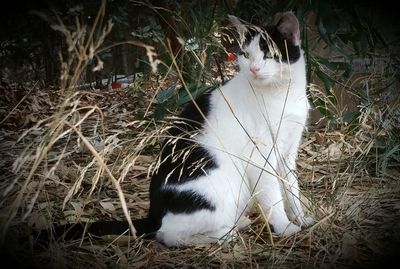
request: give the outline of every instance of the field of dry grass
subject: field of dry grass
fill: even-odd
[[[311,124],[305,133],[299,154],[298,171],[306,208],[318,220],[314,225],[293,236],[281,238],[271,233],[266,221],[256,209],[251,215],[252,224],[230,243],[176,248],[168,248],[154,241],[123,237],[91,238],[87,234],[83,240],[69,241],[57,240],[44,249],[33,248],[35,237],[26,237],[33,230],[50,229],[52,225],[94,220],[137,218],[144,217],[149,206],[148,193],[149,181],[170,117],[156,121],[153,116],[156,93],[182,78],[179,73],[173,78],[150,75],[132,84],[129,88],[116,90],[98,89],[76,90],[89,60],[97,60],[97,68],[103,63],[95,57],[112,26],[101,22],[101,14],[94,21],[91,34],[81,25],[73,33],[60,25],[54,28],[63,34],[69,46],[68,54],[62,61],[60,88],[42,88],[35,84],[27,85],[5,84],[0,86],[0,231],[1,253],[5,260],[13,263],[15,268],[371,268],[382,267],[399,253],[400,237],[400,163],[392,158],[378,159],[377,137],[386,137],[386,130],[373,122],[380,111],[367,108],[360,110],[357,131],[351,132],[345,123],[323,127]],[[150,64],[156,64],[154,51],[150,47],[135,41],[134,45],[145,47]],[[98,39],[92,38],[95,31],[100,33]],[[233,70],[226,69],[228,76],[232,75]],[[398,97],[392,106],[398,108]],[[384,166],[384,172],[380,172],[379,166]]]
[[[2,249],[17,264],[25,264],[37,268],[271,268],[364,268],[385,262],[398,251],[397,246],[400,241],[400,171],[398,163],[390,163],[384,175],[375,174],[374,160],[369,159],[362,154],[373,149],[363,132],[349,135],[344,128],[318,128],[310,126],[305,134],[300,153],[298,171],[308,210],[317,217],[317,224],[291,237],[280,238],[270,233],[265,221],[256,210],[251,216],[252,225],[235,240],[227,244],[177,248],[168,248],[154,241],[129,238],[109,238],[54,242],[49,248],[41,251],[31,249],[34,238],[21,239],[29,229],[42,229],[54,224],[103,219],[124,219],[126,214],[133,218],[145,216],[148,205],[149,176],[154,166],[162,137],[169,120],[155,121],[151,116],[154,106],[154,95],[165,82],[154,77],[150,77],[144,81],[126,89],[77,91],[66,98],[59,89],[39,89],[35,86],[2,86],[0,104],[1,126],[0,134],[1,204]],[[372,131],[365,127],[365,132]]]

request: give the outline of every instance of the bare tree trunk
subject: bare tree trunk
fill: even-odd
[[[166,0],[154,0],[153,3],[156,7],[162,7],[158,11],[157,16],[161,27],[165,35],[165,43],[172,54],[171,57],[175,58],[179,68],[182,72],[185,81],[187,72],[185,72],[184,55],[184,48],[178,38],[178,33],[180,33],[180,27],[177,25],[173,16],[172,10],[168,4]]]
[[[123,44],[121,48],[122,52],[122,64],[121,62],[122,67],[122,71],[125,76],[129,75],[130,74],[129,61],[130,56],[129,52],[129,48],[128,45],[124,44]]]

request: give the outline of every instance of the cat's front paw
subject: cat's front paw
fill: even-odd
[[[311,226],[316,222],[314,217],[312,216],[308,216],[304,217],[302,222],[301,225],[303,227],[307,227]]]
[[[251,221],[248,217],[244,216],[240,217],[237,223],[236,228],[239,231],[243,230],[249,226],[250,226],[251,222]]]
[[[289,224],[283,227],[279,228],[274,227],[275,232],[279,235],[283,237],[289,236],[293,234],[297,233],[301,231],[301,227],[293,223],[289,223]]]
[[[314,217],[310,216],[302,216],[304,217],[299,217],[295,220],[300,224],[301,227],[307,227],[312,226],[315,222],[315,221]]]

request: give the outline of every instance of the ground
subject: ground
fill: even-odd
[[[310,125],[305,134],[299,153],[298,172],[308,211],[316,216],[316,224],[293,236],[280,238],[272,234],[261,214],[255,210],[251,216],[252,223],[249,229],[242,231],[236,240],[227,244],[177,248],[168,248],[154,241],[128,238],[75,241],[58,241],[43,250],[29,250],[29,239],[21,240],[27,229],[42,229],[53,223],[77,222],[92,219],[124,219],[123,206],[127,208],[132,219],[145,216],[148,205],[149,176],[155,165],[159,145],[168,122],[168,116],[162,121],[152,118],[155,102],[155,93],[168,83],[151,76],[129,88],[121,89],[88,89],[72,93],[64,92],[56,88],[41,88],[36,85],[2,85],[0,103],[0,148],[1,154],[0,167],[2,250],[14,264],[28,267],[95,268],[331,268],[367,268],[386,263],[398,253],[400,241],[400,204],[399,163],[389,163],[384,174],[378,174],[368,155],[362,154],[371,145],[358,134],[349,134],[343,126],[325,127]]]

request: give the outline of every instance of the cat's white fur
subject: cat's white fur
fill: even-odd
[[[300,231],[300,226],[306,226],[312,222],[312,218],[305,217],[299,197],[299,188],[295,170],[297,154],[302,134],[306,124],[309,106],[306,95],[306,78],[305,61],[302,54],[298,61],[292,64],[278,62],[273,59],[263,59],[263,54],[259,46],[259,35],[243,50],[248,53],[248,59],[242,55],[238,57],[240,72],[231,81],[212,92],[210,108],[203,132],[194,138],[208,150],[216,162],[218,167],[207,172],[207,175],[183,184],[168,185],[176,191],[190,190],[202,195],[215,206],[215,211],[203,209],[189,214],[182,213],[178,214],[167,213],[162,220],[162,224],[156,235],[157,239],[169,246],[214,242],[220,239],[229,238],[239,229],[250,223],[245,216],[255,201],[260,205],[276,233],[283,237]],[[250,68],[258,69],[255,77]]]

